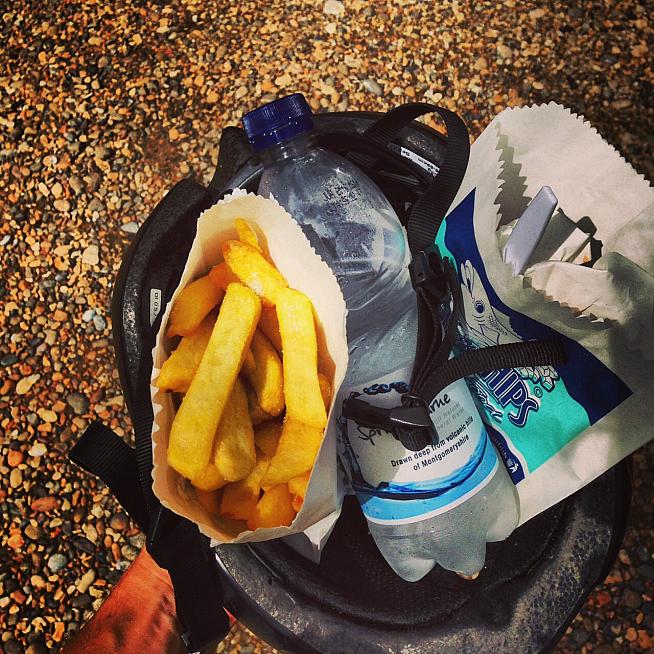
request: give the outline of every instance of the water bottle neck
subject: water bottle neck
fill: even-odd
[[[318,144],[315,131],[310,131],[284,142],[276,144],[262,151],[260,155],[262,163],[266,166],[288,159],[300,157],[317,148]]]

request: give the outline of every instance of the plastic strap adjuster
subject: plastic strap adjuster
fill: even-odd
[[[355,398],[343,400],[342,414],[345,418],[353,420],[358,424],[364,427],[380,429],[390,432],[409,449],[416,450],[424,449],[430,442],[438,443],[438,436],[431,419],[427,405],[422,402],[418,404],[403,401],[403,405],[394,407],[389,409],[372,405],[365,401]]]
[[[408,266],[411,282],[413,287],[416,291],[429,285],[431,292],[435,294],[437,300],[443,300],[447,297],[448,291],[448,276],[446,272],[437,246],[435,244],[414,254],[412,259]]]

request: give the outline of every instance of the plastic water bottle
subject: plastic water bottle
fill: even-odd
[[[404,229],[384,194],[360,169],[346,159],[318,146],[309,105],[301,94],[294,94],[261,107],[245,115],[242,121],[254,150],[259,153],[264,166],[258,194],[274,198],[297,220],[317,253],[330,265],[342,289],[348,309],[347,328],[350,359],[346,379],[339,394],[337,407],[346,397],[367,396],[376,405],[398,406],[401,394],[407,392],[415,351],[417,324],[416,300],[407,269],[410,257]],[[389,433],[362,427],[350,420],[340,419],[340,452],[376,544],[393,570],[407,581],[418,581],[437,564],[467,576],[475,575],[484,565],[486,541],[504,540],[518,523],[517,493],[493,447],[465,382],[461,380],[449,386],[429,404],[431,416],[440,439],[420,452],[409,451]]]

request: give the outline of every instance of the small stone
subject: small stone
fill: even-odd
[[[32,387],[40,378],[40,374],[36,373],[29,376],[23,378],[19,380],[16,386],[15,392],[19,395],[24,395],[28,393]]]
[[[24,540],[19,532],[15,532],[8,538],[7,544],[11,549],[17,550],[21,549],[24,544]]]
[[[596,602],[599,607],[603,607],[611,602],[611,596],[608,592],[604,590],[600,590],[596,596]]]
[[[67,565],[68,561],[66,557],[59,553],[53,553],[49,558],[47,562],[47,566],[53,573],[57,572]]]
[[[31,540],[38,540],[41,535],[41,530],[36,526],[30,523],[26,526],[24,534]]]
[[[98,314],[96,314],[93,318],[93,322],[94,326],[97,331],[103,331],[107,326],[106,320],[105,319],[102,315]]]
[[[534,20],[541,18],[547,14],[546,10],[542,8],[538,8],[538,9],[531,10],[529,13],[530,18]]]
[[[55,627],[52,638],[57,644],[61,641],[64,635],[65,631],[65,624],[62,622],[56,622]]]
[[[81,593],[85,593],[94,581],[95,579],[95,570],[90,569],[80,578],[76,585],[76,589]]]
[[[643,629],[639,629],[637,633],[638,633],[638,644],[642,652],[650,651],[651,652],[654,647],[654,641],[647,631]]]
[[[218,102],[220,98],[219,94],[215,91],[214,90],[210,90],[207,95],[206,98],[206,102],[209,104],[214,104]]]
[[[636,641],[638,637],[636,629],[632,627],[630,627],[626,630],[625,635],[625,637],[627,641],[632,642]]]
[[[623,594],[623,601],[626,606],[631,609],[638,608],[642,603],[641,596],[637,593],[630,589],[626,589]]]
[[[362,84],[365,90],[374,94],[378,96],[381,96],[383,92],[381,87],[377,82],[373,80],[368,78],[363,81]]]
[[[30,583],[32,587],[37,588],[41,588],[45,587],[46,583],[44,579],[39,575],[32,575],[30,578]]]
[[[76,175],[72,175],[68,180],[69,185],[75,194],[78,195],[82,192],[83,188],[83,183],[81,179]]]
[[[337,24],[334,22],[330,22],[325,25],[325,30],[328,34],[332,35],[336,33],[337,29]]]
[[[93,309],[88,309],[82,314],[82,318],[83,322],[88,322],[92,321],[95,314],[95,310]]]
[[[50,512],[59,507],[59,501],[57,498],[50,496],[45,496],[35,500],[31,503],[31,507],[32,511],[37,512]]]
[[[83,263],[93,266],[99,264],[99,249],[97,245],[90,245],[83,251],[81,259]]]
[[[23,591],[19,589],[15,589],[10,595],[10,596],[17,604],[21,604],[21,605],[26,601],[27,597]]]
[[[129,537],[129,541],[132,545],[138,549],[142,549],[145,545],[146,538],[144,533],[140,531],[133,535]]]
[[[477,59],[474,65],[475,70],[477,70],[481,72],[486,71],[488,68],[488,64],[486,58],[482,56]]]
[[[58,199],[60,200],[55,200],[54,205],[55,209],[60,212],[64,213],[68,212],[70,208],[70,204],[67,200],[63,199]]]
[[[293,78],[287,73],[282,74],[284,75],[278,76],[275,80],[275,85],[281,88],[291,85],[293,82]]]
[[[248,94],[248,90],[246,86],[242,86],[237,89],[235,93],[235,97],[236,99],[240,99],[247,95]]]
[[[61,184],[57,181],[51,188],[50,190],[52,194],[56,199],[60,198],[63,192],[63,188]]]
[[[10,487],[15,489],[19,487],[22,483],[23,479],[23,475],[22,471],[18,468],[12,468],[10,475]]]
[[[0,366],[6,367],[12,365],[18,361],[18,357],[13,353],[3,355],[0,359]]]
[[[91,524],[85,524],[83,527],[83,531],[87,539],[94,544],[97,543],[98,538],[98,534],[96,528]]]
[[[47,423],[53,423],[57,421],[57,414],[50,409],[41,408],[37,410],[37,413],[42,420]],[[31,448],[28,453],[31,456],[41,456],[46,453],[47,449],[43,443],[37,442]]]
[[[7,455],[7,463],[10,467],[14,468],[20,465],[24,460],[24,453],[20,450],[10,449]]]
[[[129,525],[129,520],[127,514],[120,512],[122,513],[117,513],[110,518],[109,526],[115,531],[120,532],[126,529]]]
[[[631,48],[631,55],[634,57],[645,57],[648,53],[649,50],[646,42],[641,42],[635,46]]]
[[[136,222],[132,221],[129,222],[121,226],[121,230],[125,232],[130,234],[134,234],[138,232],[139,226]]]
[[[95,551],[95,545],[90,541],[86,538],[82,537],[76,537],[73,541],[73,545],[79,550],[85,553],[90,554]]]
[[[330,15],[341,16],[345,10],[344,4],[339,0],[326,0],[323,7],[323,13]]]
[[[627,99],[619,99],[617,100],[616,100],[611,103],[611,107],[616,110],[620,110],[625,109],[631,107],[632,103],[631,100]]]
[[[89,406],[89,401],[82,393],[74,392],[67,395],[66,400],[68,404],[73,410],[76,415],[82,415],[88,412]]]
[[[122,555],[126,560],[130,561],[134,561],[140,551],[135,547],[131,545],[127,544],[121,547],[120,551]]]
[[[513,54],[512,49],[505,45],[500,43],[496,47],[497,52],[500,59],[510,59]]]

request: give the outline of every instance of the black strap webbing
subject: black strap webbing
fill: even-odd
[[[112,430],[97,422],[92,422],[70,452],[68,457],[77,465],[101,478],[109,486],[121,505],[136,522],[142,530],[147,531],[149,524],[149,515],[139,483],[139,476],[135,450],[131,448],[117,435]]]
[[[386,145],[396,138],[401,130],[418,117],[430,113],[438,113],[444,122],[447,130],[447,151],[439,172],[423,197],[417,201],[411,211],[407,231],[410,250],[414,254],[432,246],[439,227],[454,199],[464,177],[468,162],[470,149],[468,132],[465,124],[458,115],[442,107],[425,103],[412,103],[392,109],[367,130],[364,135],[377,143]]]

